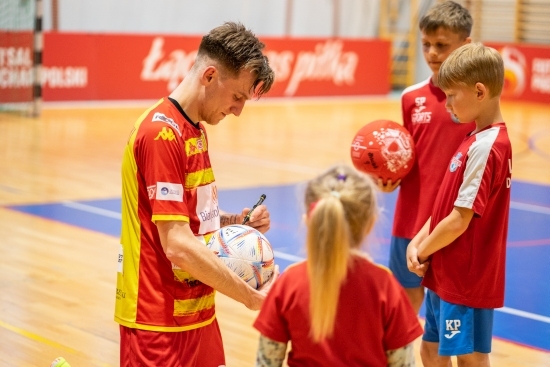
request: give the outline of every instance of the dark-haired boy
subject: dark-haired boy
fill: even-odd
[[[424,277],[422,283],[427,289],[425,329],[421,347],[421,356],[425,366],[450,366],[450,356],[456,355],[460,366],[489,367],[494,309],[504,306],[505,262],[512,166],[512,149],[500,108],[500,97],[504,82],[504,66],[502,58],[496,50],[478,43],[463,46],[451,53],[440,69],[440,85],[447,97],[446,106],[460,122],[475,121],[475,129],[465,137],[448,163],[430,218],[411,242],[407,250],[408,266],[411,272]]]
[[[438,75],[441,64],[454,49],[471,42],[470,35],[473,22],[467,10],[453,1],[446,1],[431,8],[419,23],[424,57],[433,74],[426,80],[405,89],[401,98],[403,122],[404,126],[411,134],[415,143],[416,162],[408,175],[399,182],[378,183],[382,191],[389,192],[400,186],[395,212],[392,232],[389,267],[406,291],[417,314],[424,300],[424,288],[420,284],[422,279],[409,271],[406,265],[406,249],[411,240],[418,232],[429,217],[439,186],[444,174],[446,165],[457,147],[467,133],[473,129],[473,124],[459,124],[445,108],[445,95],[438,85]]]

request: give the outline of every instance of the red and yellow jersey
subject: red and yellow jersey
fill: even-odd
[[[187,273],[170,262],[163,251],[156,225],[156,221],[186,221],[195,235],[205,243],[207,235],[220,228],[220,221],[216,186],[208,154],[208,145],[205,131],[202,125],[191,121],[177,102],[168,98],[163,98],[140,116],[135,125],[124,152],[122,168],[122,213],[121,252],[119,257],[115,314],[115,321],[127,327],[159,331],[179,331],[197,328],[211,323],[215,317],[214,303],[215,291],[210,287],[193,278]]]

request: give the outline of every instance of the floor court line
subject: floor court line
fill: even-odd
[[[121,220],[121,213],[114,211],[96,207],[92,205],[84,204],[72,201],[63,201],[62,205],[73,209],[111,218]],[[495,310],[501,312],[525,318],[550,324],[550,317],[545,316],[516,309],[507,307],[503,307]],[[535,205],[512,201],[511,204],[511,208],[518,210],[550,215],[550,208],[542,206]],[[277,257],[286,260],[294,262],[303,261],[305,258],[280,251],[274,251]]]
[[[514,315],[521,317],[530,319],[550,324],[550,317],[548,317],[528,312],[511,308],[505,307],[503,307],[495,310],[502,312]]]
[[[513,201],[510,202],[510,206],[513,210],[514,209],[531,212],[543,214],[550,215],[550,208],[548,207],[530,204]]]
[[[32,340],[41,344],[49,346],[61,350],[66,357],[68,353],[69,354],[76,355],[83,357],[92,362],[96,365],[104,367],[114,367],[110,365],[100,361],[96,360],[85,354],[79,351],[44,337],[24,329],[12,325],[0,320],[0,327],[11,331],[28,339]]]
[[[63,201],[62,205],[78,210],[96,214],[108,217],[117,219],[121,219],[121,213],[119,212],[104,209],[95,207],[91,205],[84,204],[72,201]],[[514,209],[531,212],[543,214],[550,215],[550,208],[548,207],[529,204],[513,201],[510,202],[510,207]]]
[[[96,207],[93,206],[72,201],[64,201],[61,205],[77,210],[82,211],[99,215],[107,217],[121,220],[121,213],[119,212],[109,210]]]

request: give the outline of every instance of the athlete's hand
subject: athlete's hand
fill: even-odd
[[[259,310],[261,307],[266,297],[274,283],[279,276],[279,266],[275,264],[273,274],[269,280],[259,288],[256,292],[255,299],[255,303],[252,305],[247,307],[252,310]]]
[[[256,229],[262,233],[264,233],[268,231],[270,227],[270,213],[265,205],[258,205],[251,214],[249,220],[245,224]],[[243,208],[241,215],[241,219],[239,223],[241,223],[249,212],[251,208]]]
[[[424,276],[429,266],[430,262],[428,261],[421,262],[418,256],[418,250],[414,243],[409,245],[406,252],[407,262],[407,266],[409,270],[414,273],[420,277]]]
[[[378,188],[383,192],[388,193],[392,192],[400,185],[401,181],[401,179],[397,180],[394,184],[390,178],[384,185],[382,178],[378,178]]]

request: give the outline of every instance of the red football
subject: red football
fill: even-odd
[[[412,167],[415,159],[414,146],[414,142],[409,132],[401,125],[395,122],[388,120],[376,120],[365,125],[358,131],[353,140],[351,146],[351,159],[356,169],[382,179],[385,184],[390,178],[394,183],[408,174]]]

